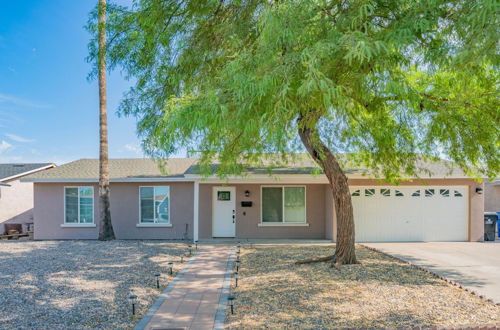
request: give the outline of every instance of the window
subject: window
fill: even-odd
[[[403,197],[404,195],[401,191],[397,190],[395,190],[395,196],[398,197]]]
[[[431,197],[435,194],[435,190],[433,189],[425,189],[425,197]]]
[[[169,210],[169,201],[170,195],[168,186],[157,186],[153,187],[140,187],[140,223],[170,223]]]
[[[391,193],[390,189],[387,189],[383,188],[385,189],[380,189],[380,193],[384,196],[388,197],[392,194]]]
[[[262,187],[262,222],[302,223],[306,223],[305,214],[305,187],[294,187],[289,186],[285,187]]]
[[[375,194],[375,189],[365,189],[365,196],[374,196]]]
[[[455,190],[454,193],[454,197],[463,197],[463,196],[459,191]]]
[[[448,197],[450,196],[449,191],[449,189],[440,189],[440,194],[444,197]]]
[[[417,190],[410,196],[415,197],[420,197],[420,190]]]
[[[77,224],[80,223],[94,223],[93,214],[93,200],[94,192],[92,186],[84,186],[80,187],[65,187],[65,223]]]
[[[352,194],[351,196],[359,197],[360,195],[360,190],[355,190]]]

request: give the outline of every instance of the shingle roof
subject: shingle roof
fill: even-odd
[[[24,173],[43,168],[54,164],[50,163],[10,163],[8,164],[0,164],[0,181],[7,178],[20,175]]]
[[[169,159],[164,165],[164,171],[160,170],[159,163],[151,159],[109,159],[110,180],[116,179],[165,178],[182,178],[187,169],[197,160],[193,158]],[[81,159],[57,167],[48,171],[36,173],[25,178],[27,180],[38,179],[51,180],[49,179],[82,180],[90,180],[99,178],[99,159]]]
[[[171,179],[182,180],[199,173],[197,158],[173,158],[163,162],[163,170],[159,167],[159,162],[151,159],[109,159],[110,173],[110,180],[119,181],[149,179]],[[49,170],[40,172],[24,177],[28,181],[56,181],[60,180],[69,181],[97,181],[99,174],[99,159],[80,159]],[[272,175],[290,175],[311,174],[312,172],[321,173],[314,161],[306,154],[299,154],[287,165],[277,165],[272,167]],[[453,168],[450,162],[444,161],[429,163],[423,163],[423,167],[429,170],[434,178],[457,177],[466,177],[460,169]],[[246,173],[252,175],[269,175],[269,167],[277,161],[269,158],[261,161],[258,165],[247,167]],[[362,169],[351,168],[344,171],[349,175],[358,175],[367,172]],[[214,163],[211,167],[214,172],[219,165]],[[421,177],[429,177],[428,173],[422,172]]]

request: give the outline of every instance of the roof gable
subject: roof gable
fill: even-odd
[[[27,174],[37,170],[42,170],[48,167],[52,167],[55,165],[51,163],[11,163],[7,164],[0,164],[0,182],[8,178],[23,176],[23,174]]]

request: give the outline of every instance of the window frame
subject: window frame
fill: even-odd
[[[86,226],[91,227],[95,227],[96,223],[95,222],[95,195],[94,186],[90,185],[82,186],[64,186],[63,201],[64,199],[64,221],[62,226],[70,227],[73,226],[77,227],[79,226],[83,227]],[[81,222],[80,215],[80,188],[92,188],[92,222]],[[77,209],[78,213],[78,222],[67,222],[66,205],[66,190],[69,188],[76,188],[78,192],[78,205]]]
[[[260,185],[260,221],[258,226],[309,226],[307,219],[307,185]],[[263,188],[282,188],[282,202],[283,222],[263,222]],[[304,188],[304,222],[285,222],[285,188]]]
[[[170,185],[150,185],[146,186],[138,186],[138,212],[139,214],[137,227],[172,227],[171,212],[171,190]],[[157,222],[157,219],[153,219],[153,222],[142,222],[141,201],[141,188],[153,188],[153,202],[155,199],[155,191],[154,191],[156,187],[164,187],[168,188],[168,222]]]

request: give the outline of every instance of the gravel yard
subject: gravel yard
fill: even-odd
[[[186,244],[177,242],[155,241],[113,241],[109,242],[89,241],[20,241],[14,242],[0,241],[0,329],[79,329],[88,328],[125,329],[132,328],[144,314],[173,277],[167,275],[167,261],[174,261],[174,275],[182,266],[179,257],[187,252]],[[134,318],[131,314],[131,306],[128,298],[131,293],[138,296],[137,314]],[[155,273],[161,273],[160,289],[156,288]]]
[[[361,264],[331,268],[329,263],[320,263],[305,265],[295,265],[294,260],[331,254],[334,247],[320,246],[258,246],[251,248],[244,246],[241,251],[241,262],[238,287],[234,289],[234,279],[232,293],[235,297],[235,314],[231,315],[228,308],[226,315],[226,328],[285,328],[384,327],[419,327],[442,326],[454,327],[471,325],[500,324],[500,307],[482,300],[425,272],[416,269],[387,256],[361,247],[357,247],[357,256]]]

